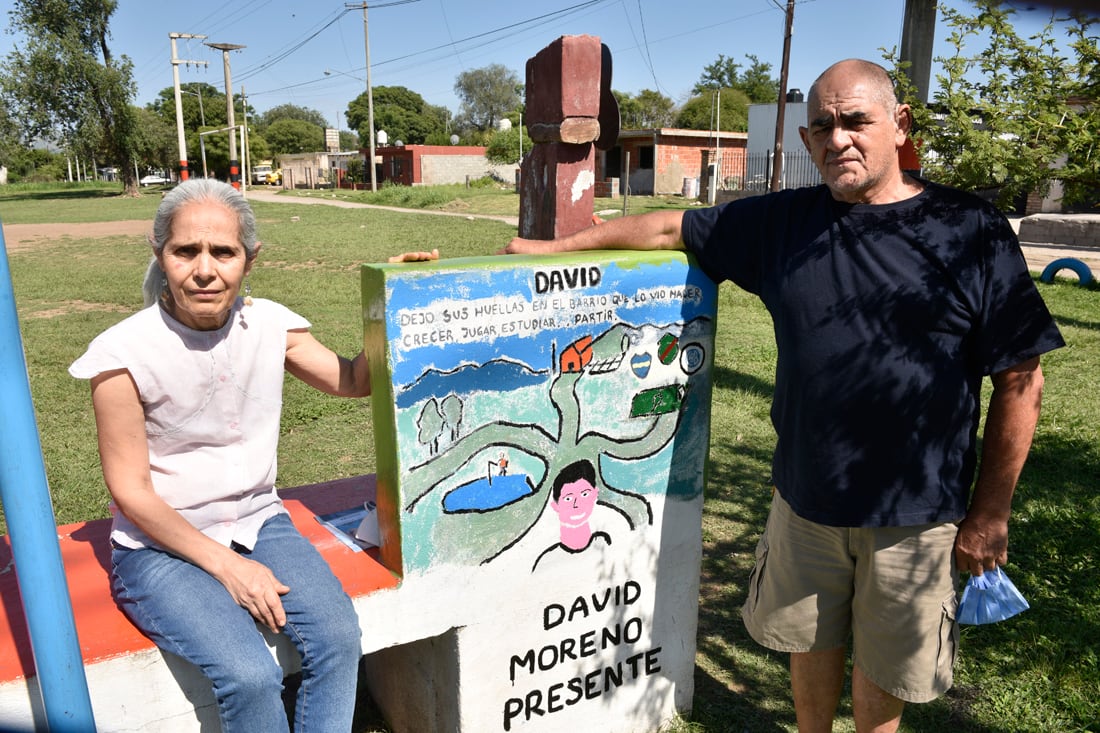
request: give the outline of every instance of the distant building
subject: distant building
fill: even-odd
[[[346,177],[348,160],[361,157],[361,153],[354,151],[344,152],[320,152],[278,155],[278,166],[282,171],[282,189],[303,189],[332,188]]]
[[[655,128],[638,130],[621,130],[615,147],[597,155],[596,178],[607,187],[610,180],[618,182],[618,190],[607,190],[603,195],[619,196],[628,184],[631,193],[645,195],[691,193],[698,194],[700,181],[716,171],[719,188],[742,188],[748,133],[670,128]],[[721,168],[707,169],[716,165]]]
[[[769,191],[774,163],[774,156],[778,107],[776,103],[749,104],[748,119],[748,139],[746,181],[746,188],[759,192]],[[783,189],[817,185],[822,182],[820,174],[806,150],[799,133],[799,127],[805,127],[807,118],[807,104],[798,93],[796,102],[789,94],[784,106],[784,122],[782,140],[783,161],[779,186]]]
[[[514,183],[518,165],[499,165],[491,163],[485,156],[486,148],[481,146],[439,145],[387,145],[376,148],[376,158],[379,165],[377,178],[378,184],[387,181],[406,186],[460,184],[470,180],[492,177],[503,182]],[[368,150],[364,149],[359,152],[367,156]]]

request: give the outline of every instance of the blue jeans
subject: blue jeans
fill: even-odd
[[[124,613],[160,647],[197,665],[212,682],[223,731],[288,731],[288,720],[282,701],[283,675],[251,614],[236,604],[222,584],[200,568],[173,555],[154,548],[130,549],[116,547],[113,552],[112,594]],[[355,706],[361,630],[352,602],[317,550],[299,533],[285,513],[267,519],[252,551],[238,549],[243,555],[268,567],[290,590],[281,600],[288,619],[282,631],[293,641],[302,658],[302,681],[296,697],[294,730],[350,732]]]

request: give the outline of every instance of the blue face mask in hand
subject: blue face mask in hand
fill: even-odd
[[[971,576],[964,589],[957,613],[957,619],[960,624],[974,625],[992,623],[1007,619],[1029,608],[1028,603],[1001,568],[997,567],[994,571],[987,571],[980,576]]]

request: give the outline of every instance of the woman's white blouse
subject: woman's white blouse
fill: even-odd
[[[285,511],[274,489],[288,330],[308,328],[310,322],[276,302],[257,298],[247,307],[239,297],[225,326],[215,331],[195,331],[179,323],[154,304],[98,335],[68,370],[73,377],[88,379],[107,371],[127,369],[135,382],[144,411],[152,483],[157,494],[200,531],[226,546],[234,542],[251,549],[264,520]],[[113,506],[112,540],[121,546],[134,548],[156,544]]]

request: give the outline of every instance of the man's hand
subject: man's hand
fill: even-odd
[[[972,511],[960,524],[955,543],[955,554],[958,570],[968,572],[972,575],[979,576],[986,570],[992,570],[1007,563],[1008,531],[1008,520],[1004,519],[984,517]]]
[[[497,252],[497,254],[542,254],[560,251],[555,245],[555,241],[551,240],[535,240],[516,237],[505,247]]]
[[[390,263],[416,262],[423,261],[431,261],[439,259],[439,253],[438,249],[434,249],[430,252],[420,251],[408,252],[389,257],[387,261]]]

